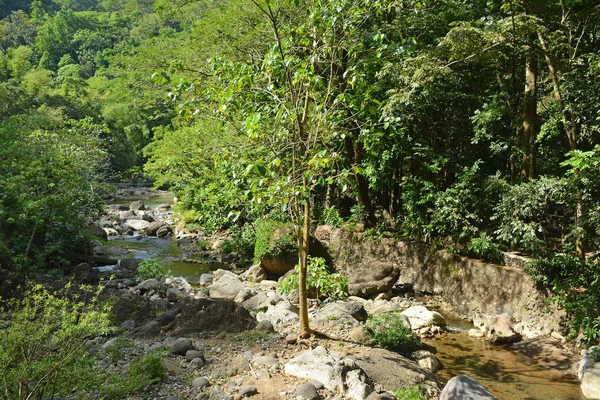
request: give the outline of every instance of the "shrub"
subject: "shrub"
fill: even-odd
[[[493,242],[491,237],[484,232],[480,232],[479,237],[472,238],[468,247],[469,252],[473,254],[482,260],[500,264],[503,260],[502,259],[502,254],[497,244]]]
[[[397,400],[426,400],[425,396],[417,386],[412,386],[404,388],[398,390],[393,393]]]
[[[552,299],[567,312],[568,319],[564,324],[568,331],[568,337],[574,338],[581,334],[581,344],[585,347],[599,343],[600,339],[600,279],[598,279],[598,264],[592,260],[583,260],[573,255],[562,253],[556,253],[538,259],[527,264],[525,269],[533,278],[536,283],[543,288],[550,290],[553,295]]]
[[[343,222],[343,218],[341,217],[337,208],[333,207],[323,208],[320,214],[320,220],[323,224],[331,226],[337,228],[341,226]]]
[[[91,359],[85,345],[86,341],[91,337],[107,334],[111,330],[108,313],[109,309],[98,302],[98,291],[94,291],[90,286],[73,287],[68,284],[64,291],[51,293],[39,285],[31,285],[25,292],[25,297],[20,301],[14,300],[8,302],[8,308],[12,313],[11,322],[7,328],[0,330],[0,388],[0,398],[9,399],[52,398],[59,394],[67,395],[89,383],[89,374],[92,370]]]
[[[159,261],[155,259],[148,259],[141,262],[136,272],[139,277],[143,280],[150,279],[155,279],[160,280],[165,278],[170,275],[170,270]]]
[[[288,252],[297,253],[297,246],[294,228],[287,224],[271,220],[259,220],[256,225],[256,239],[254,249],[254,258],[257,263],[264,255],[275,255]]]
[[[369,318],[365,326],[366,331],[371,335],[371,339],[373,343],[392,350],[401,351],[414,349],[420,347],[421,343],[419,338],[415,335],[409,327],[405,325],[399,313],[392,312],[379,315],[372,318]]]
[[[342,298],[348,296],[348,281],[346,277],[339,273],[330,273],[324,259],[320,257],[309,257],[307,268],[307,290],[313,289],[317,298],[324,296],[335,298]],[[283,279],[278,285],[278,289],[279,293],[288,293],[293,289],[298,289],[298,274],[293,274]],[[300,269],[296,266],[296,272]]]

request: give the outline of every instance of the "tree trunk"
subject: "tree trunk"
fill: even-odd
[[[307,267],[309,250],[310,218],[311,213],[310,198],[305,198],[306,202],[304,206],[302,224],[298,228],[298,236],[299,276],[299,283],[298,287],[299,295],[299,315],[300,319],[299,324],[298,338],[308,338],[311,334],[311,330],[309,326],[307,296]],[[305,176],[302,181],[306,187],[308,183]]]
[[[364,176],[359,172],[355,171],[354,174],[355,180],[357,187],[358,198],[357,198],[359,205],[363,207],[367,215],[367,224],[373,224],[374,220],[374,216],[372,204],[369,194],[368,183]],[[358,167],[361,163],[364,156],[364,144],[357,139],[359,138],[354,138],[349,134],[345,139],[345,146],[347,157],[350,162],[353,169]]]
[[[523,161],[521,167],[521,174],[524,181],[528,181],[534,179],[535,173],[535,160],[536,148],[537,126],[537,65],[531,44],[526,52],[525,63],[525,78],[524,101],[522,131],[522,137],[524,152]]]

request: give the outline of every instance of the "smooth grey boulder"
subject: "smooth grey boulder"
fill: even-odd
[[[585,397],[589,399],[600,399],[600,346],[594,346],[589,348],[583,356],[579,366],[578,375],[581,382],[581,389]]]
[[[127,219],[123,225],[124,227],[132,229],[135,231],[141,231],[146,229],[150,226],[150,222],[139,219]]]
[[[418,365],[418,363],[389,350],[378,348],[369,348],[352,356],[357,365],[375,382],[380,385],[386,391],[393,392],[400,388],[408,386],[418,386],[426,392],[428,396],[434,396],[439,390],[439,383],[438,378],[434,374]]]
[[[499,400],[493,396],[485,386],[475,379],[468,375],[460,375],[450,379],[440,394],[439,400]]]
[[[510,318],[505,314],[491,316],[482,314],[475,314],[473,317],[473,324],[481,330],[485,339],[493,343],[500,344],[504,344],[513,343],[521,340],[521,335],[515,331],[511,325]]]
[[[368,315],[362,304],[357,302],[337,300],[333,302],[326,304],[318,310],[313,323],[317,327],[353,327],[359,325],[360,321],[366,321]]]
[[[188,351],[190,350],[194,350],[195,349],[193,344],[191,340],[187,338],[180,338],[176,339],[171,348],[170,353],[173,354],[178,355],[185,356]]]
[[[215,298],[223,298],[227,299],[234,300],[239,292],[245,288],[244,284],[243,284],[238,277],[233,274],[223,274],[218,280],[208,287],[210,297]]]
[[[209,380],[205,377],[197,377],[199,378],[195,378],[192,382],[192,386],[196,388],[203,388],[209,385],[211,385],[210,384]]]
[[[306,382],[296,388],[296,393],[301,399],[306,400],[315,400],[319,398],[319,395],[314,385],[309,382]]]

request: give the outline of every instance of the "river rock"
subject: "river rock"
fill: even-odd
[[[127,219],[123,225],[127,228],[133,229],[133,230],[137,231],[141,231],[146,229],[150,226],[150,222],[139,219]]]
[[[146,232],[148,236],[158,236],[157,232],[160,228],[164,226],[168,226],[168,224],[164,222],[160,221],[152,222],[151,220],[150,223],[145,229]]]
[[[481,330],[486,340],[498,344],[504,344],[516,342],[521,340],[521,335],[512,328],[510,320],[508,316],[503,314],[501,315],[490,316],[476,313],[473,317],[473,324]]]
[[[349,293],[354,296],[364,297],[389,291],[398,280],[400,273],[399,269],[391,264],[383,263],[371,263],[367,265],[360,265],[347,271],[343,271],[348,277],[349,289]]]
[[[163,286],[158,280],[154,279],[149,279],[140,283],[137,287],[139,289],[143,291],[144,292],[157,291],[162,290]]]
[[[145,210],[146,208],[144,202],[140,200],[136,201],[132,201],[134,202],[130,203],[129,209],[135,211],[141,210]]]
[[[411,358],[413,359],[423,368],[434,373],[440,369],[440,364],[436,357],[430,351],[424,350],[419,350],[411,354]]]
[[[245,397],[249,397],[258,394],[258,391],[256,387],[252,385],[242,385],[239,389],[238,393],[239,391],[240,396]]]
[[[99,281],[99,272],[95,269],[88,263],[81,263],[72,268],[72,272],[74,279],[78,282],[83,283],[94,284]]]
[[[123,268],[124,268],[133,272],[135,272],[139,266],[142,260],[135,258],[123,258],[119,263],[119,265]]]
[[[395,391],[399,388],[410,386],[418,386],[425,390],[428,396],[433,396],[439,391],[438,378],[432,373],[419,366],[418,363],[389,350],[377,348],[368,348],[352,356],[357,365],[375,382],[383,387],[384,390],[391,392]]]
[[[186,353],[191,350],[195,350],[194,346],[192,342],[189,338],[180,338],[176,339],[171,348],[170,353],[172,354],[186,356]]]
[[[267,279],[267,273],[265,269],[259,264],[254,264],[246,271],[242,274],[242,278],[246,280],[246,281],[259,283],[266,279]]]
[[[248,309],[257,311],[262,310],[262,311],[266,310],[271,303],[271,298],[267,296],[264,292],[259,292],[259,293],[247,300],[242,303],[243,306]]]
[[[331,354],[322,346],[319,346],[314,349],[308,351],[288,361],[284,368],[286,374],[306,379],[319,381],[326,388],[334,392],[338,391],[343,393],[346,392],[347,397],[354,399],[363,400],[373,391],[364,372],[356,367],[356,365],[351,359],[343,360],[335,357]]]
[[[315,400],[319,398],[319,395],[315,387],[312,383],[308,382],[306,382],[296,388],[296,393],[298,397],[299,397],[303,400]]]
[[[420,329],[424,327],[435,325],[440,326],[446,326],[446,322],[443,316],[437,312],[429,310],[424,306],[419,305],[417,306],[413,306],[402,312],[401,315],[405,315],[409,319],[411,328],[412,330],[416,330]]]
[[[366,321],[368,315],[362,304],[355,302],[338,300],[324,305],[323,307],[318,310],[313,322],[316,327],[354,327],[358,325],[360,321]]]
[[[195,388],[203,388],[209,385],[210,384],[208,379],[205,377],[197,377],[199,378],[195,378],[192,382],[192,386]]]
[[[346,391],[346,397],[351,399],[358,400],[365,400],[373,391],[372,382],[369,382],[369,379],[363,371],[359,369],[354,369],[347,372],[345,379]]]
[[[201,274],[201,275],[198,283],[201,285],[209,285],[213,283],[213,275],[209,273],[208,273]]]
[[[165,238],[173,235],[173,231],[171,227],[171,226],[165,223],[165,224],[160,227],[156,232],[156,236],[160,238]]]
[[[499,400],[493,396],[485,386],[475,379],[467,375],[460,375],[450,379],[440,394],[439,400]]]
[[[215,298],[223,298],[232,300],[235,299],[238,293],[245,288],[244,284],[240,281],[238,277],[233,274],[222,274],[218,279],[215,272],[215,276],[218,280],[208,287],[209,291],[210,297]]]
[[[600,399],[600,346],[593,346],[586,351],[581,360],[578,372],[578,376],[581,382],[581,389],[585,397],[589,399]]]
[[[273,305],[269,305],[265,312],[259,312],[256,317],[259,322],[263,320],[268,320],[274,325],[278,327],[281,326],[296,324],[299,320],[298,311],[289,301],[285,300]]]

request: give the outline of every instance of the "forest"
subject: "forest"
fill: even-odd
[[[600,4],[584,0],[234,0],[0,0],[0,268],[23,274],[60,267],[69,252],[89,246],[89,225],[99,217],[112,183],[140,178],[172,192],[179,198],[177,213],[188,230],[230,231],[242,250],[252,248],[257,229],[265,220],[296,225],[301,265],[307,263],[309,234],[319,224],[360,231],[370,240],[386,237],[422,242],[450,252],[501,264],[503,251],[517,252],[534,258],[526,270],[568,311],[570,334],[591,345],[600,339],[600,277],[597,254],[600,242]]]

